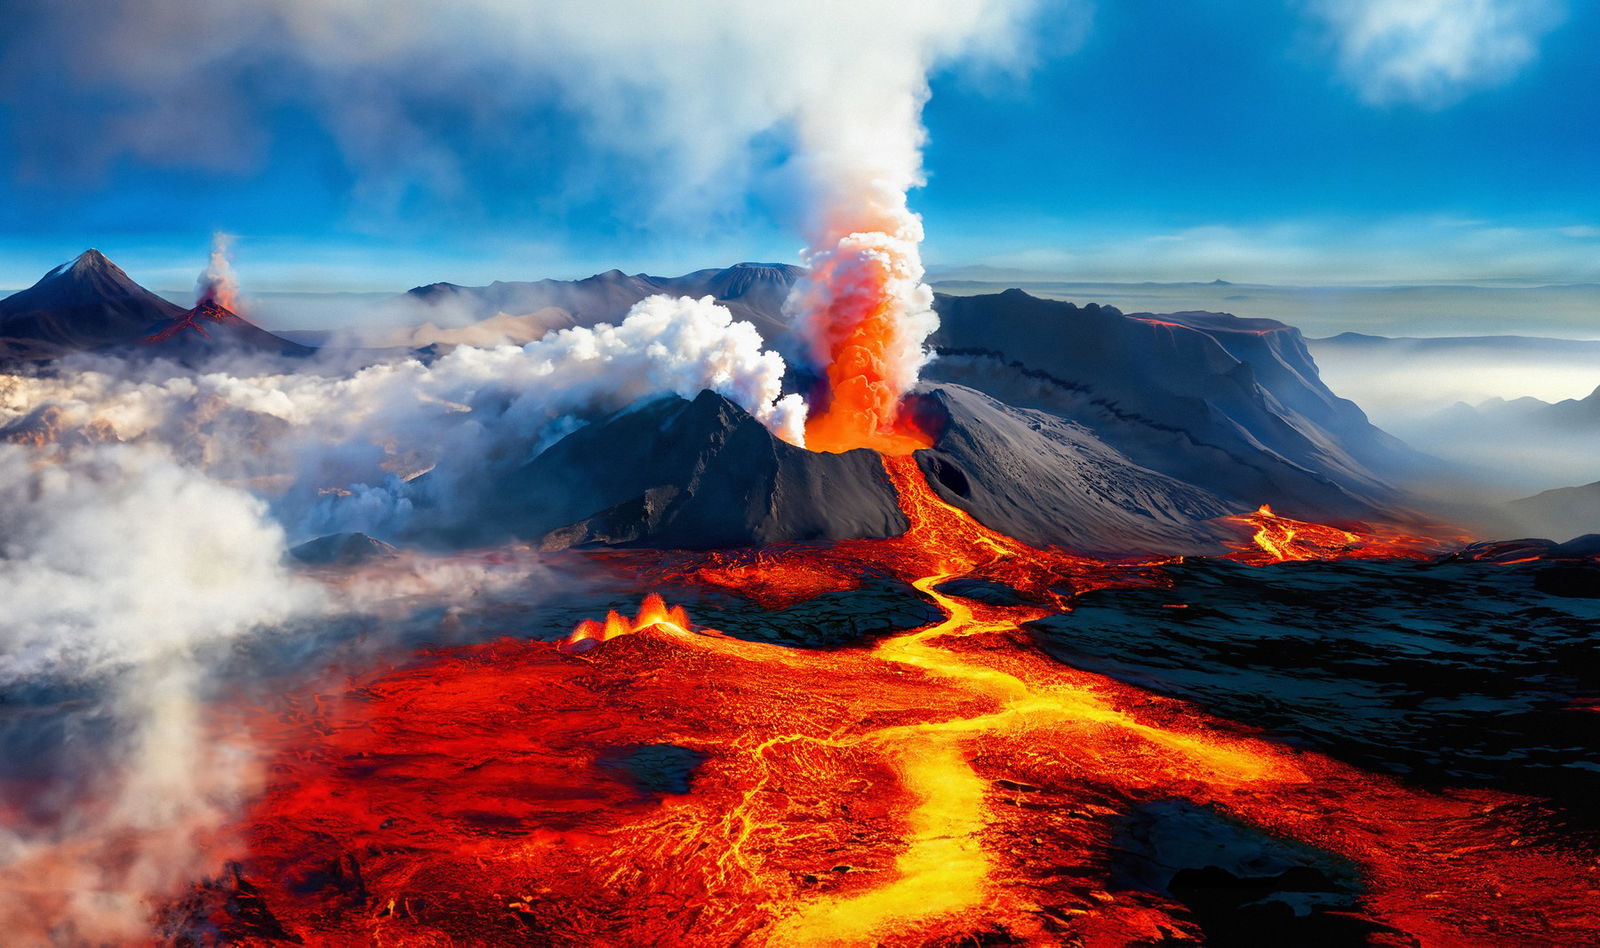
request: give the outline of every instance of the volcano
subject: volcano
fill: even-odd
[[[184,315],[183,308],[143,288],[98,250],[88,249],[73,260],[50,271],[33,286],[0,301],[0,361],[33,361],[55,358],[67,353],[132,342],[144,336],[149,326],[178,319]]]
[[[141,350],[185,362],[203,360],[224,352],[288,356],[310,355],[315,349],[286,339],[262,329],[239,315],[208,292],[194,307],[170,320],[147,327],[151,331],[139,341]]]
[[[865,450],[836,454],[813,453],[783,442],[742,408],[715,392],[704,391],[691,401],[672,396],[614,414],[574,432],[510,474],[489,493],[472,532],[478,536],[508,533],[542,541],[546,547],[636,545],[698,549],[801,541],[890,536],[904,531],[906,524],[877,454]]]

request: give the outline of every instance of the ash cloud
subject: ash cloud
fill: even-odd
[[[625,161],[630,181],[646,181],[638,212],[681,218],[727,204],[757,178],[769,185],[779,206],[812,206],[800,189],[838,182],[835,173],[868,174],[858,165],[836,171],[838,151],[815,149],[819,140],[905,156],[894,161],[901,184],[916,179],[917,122],[928,69],[954,62],[1018,62],[1028,54],[1026,23],[1037,0],[954,0],[933,4],[713,0],[688,6],[636,0],[600,0],[596,3],[404,0],[376,5],[348,0],[252,0],[242,3],[62,0],[30,7],[0,43],[0,101],[13,113],[23,170],[42,180],[107,174],[123,158],[226,174],[249,172],[265,161],[285,109],[303,110],[325,129],[355,175],[355,207],[399,213],[422,202],[445,210],[473,202],[495,176],[548,173],[539,152],[580,150]],[[615,187],[607,163],[588,160],[565,167],[564,191]],[[802,153],[786,171],[785,155]]]

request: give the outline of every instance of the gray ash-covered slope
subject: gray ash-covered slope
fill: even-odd
[[[840,454],[813,453],[784,443],[737,405],[707,390],[692,401],[670,396],[613,415],[573,432],[495,484],[463,540],[482,541],[510,534],[554,547],[599,545],[710,548],[896,535],[908,526],[878,454],[864,449]],[[1039,412],[1012,409],[972,390],[953,385],[924,387],[917,409],[937,432],[935,448],[918,454],[919,463],[940,495],[992,527],[1027,542],[1094,552],[1193,552],[1216,550],[1222,537],[1212,519],[1230,512],[1226,504],[1205,492],[1134,464],[1079,427]]]
[[[491,487],[472,531],[481,540],[504,534],[543,540],[546,546],[633,545],[696,549],[896,535],[908,527],[878,455],[865,449],[841,454],[816,454],[783,442],[743,409],[716,393],[704,391],[691,401],[670,395],[612,415],[571,433]]]
[[[321,536],[295,546],[288,551],[295,560],[311,565],[337,565],[346,566],[399,556],[395,546],[359,532],[347,532]]]
[[[739,263],[731,267],[703,269],[676,277],[661,277],[610,270],[575,282],[549,279],[527,282],[497,282],[479,288],[440,282],[415,288],[406,293],[406,302],[422,306],[422,316],[436,310],[442,321],[460,322],[461,317],[483,321],[499,314],[522,315],[553,308],[564,311],[571,325],[590,326],[600,322],[619,322],[632,306],[651,295],[711,297],[730,309],[736,319],[752,322],[769,342],[775,342],[789,330],[781,312],[784,300],[804,269],[784,264]],[[550,328],[562,328],[553,322]]]
[[[149,327],[181,317],[186,310],[140,286],[96,249],[89,249],[72,261],[49,272],[35,285],[0,301],[0,361],[34,361],[55,358],[74,352],[135,341],[148,333]]]
[[[935,435],[934,449],[918,452],[917,459],[934,490],[948,502],[964,510],[989,527],[1036,546],[1058,546],[1086,552],[1120,553],[1145,552],[1184,553],[1215,551],[1227,536],[1212,520],[1235,511],[1211,493],[1135,464],[1082,426],[1038,410],[1013,408],[963,385],[923,385],[916,410]]]
[[[963,383],[1013,406],[1042,410],[1082,426],[1135,463],[1209,492],[1239,510],[1268,502],[1283,513],[1308,519],[1375,516],[1402,500],[1390,479],[1421,460],[1401,443],[1370,424],[1358,406],[1333,394],[1321,381],[1298,330],[1273,321],[1204,313],[1128,317],[1113,308],[1036,299],[1017,289],[998,294],[967,297],[937,296],[942,326],[931,342],[940,356],[925,372],[926,379]]]

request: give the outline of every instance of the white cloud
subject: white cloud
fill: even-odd
[[[1470,92],[1507,82],[1538,57],[1540,40],[1565,18],[1564,0],[1311,0],[1309,10],[1327,26],[1343,78],[1354,86],[1365,101],[1374,105],[1413,104],[1436,107],[1451,103]]]

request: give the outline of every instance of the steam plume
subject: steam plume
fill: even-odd
[[[214,232],[207,266],[198,277],[196,286],[197,304],[212,302],[234,312],[238,312],[238,283],[232,268],[230,251],[233,237],[221,232]]]

